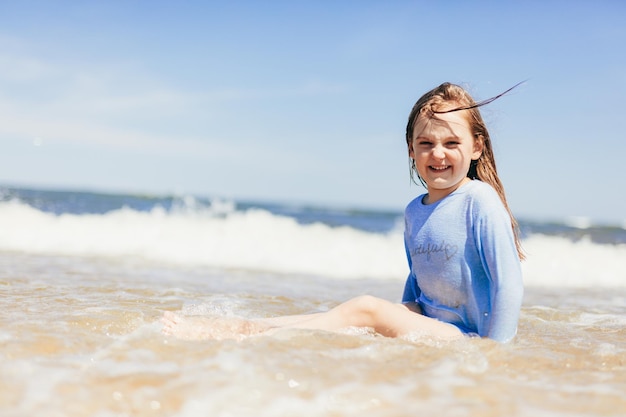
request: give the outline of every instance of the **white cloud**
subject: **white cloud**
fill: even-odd
[[[39,60],[27,57],[17,57],[5,55],[0,55],[0,79],[12,82],[24,82],[38,80],[44,77],[49,71],[49,69],[46,64]]]
[[[22,51],[27,48],[27,44],[21,40],[16,38],[0,35],[0,82],[4,81],[13,82],[27,82],[39,80],[45,77],[51,70],[49,64],[38,58],[26,55]]]
[[[315,79],[278,89],[266,88],[228,88],[189,92],[172,88],[152,75],[143,72],[135,65],[121,63],[110,63],[103,67],[93,63],[89,66],[47,61],[18,51],[16,47],[5,48],[8,42],[0,40],[0,87],[7,86],[0,93],[0,135],[7,139],[19,139],[48,146],[58,143],[67,143],[103,148],[139,151],[154,154],[210,158],[238,158],[245,153],[266,153],[267,139],[263,139],[264,132],[248,131],[249,127],[231,125],[227,131],[223,119],[239,120],[241,116],[233,113],[237,102],[257,101],[261,107],[264,100],[344,93],[345,86],[329,84]],[[222,125],[217,127],[212,125],[213,120]],[[169,122],[168,129],[159,129]]]

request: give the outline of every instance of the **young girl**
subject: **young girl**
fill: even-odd
[[[477,104],[464,89],[454,84],[444,83],[421,97],[411,111],[406,131],[406,138],[411,165],[411,177],[416,174],[428,191],[407,205],[405,213],[405,246],[410,270],[401,305],[370,296],[359,296],[323,313],[252,320],[237,319],[184,317],[167,311],[163,319],[163,333],[189,339],[240,337],[290,328],[336,331],[348,327],[368,327],[385,336],[396,337],[414,333],[449,339],[469,335],[478,335],[506,343],[515,336],[522,301],[523,289],[520,261],[523,257],[518,236],[517,224],[507,204],[503,187],[498,177],[489,134],[478,109],[498,97]]]

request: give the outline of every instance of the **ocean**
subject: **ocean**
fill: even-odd
[[[388,339],[359,328],[339,333],[293,330],[236,341],[185,341],[162,335],[160,319],[166,310],[188,315],[215,315],[247,318],[324,311],[356,295],[369,294],[399,302],[408,270],[402,242],[402,212],[329,208],[296,204],[239,201],[189,196],[129,195],[0,187],[0,416],[301,416],[404,416],[437,413],[447,416],[626,416],[626,231],[622,225],[595,225],[584,222],[540,222],[520,220],[527,260],[522,264],[526,289],[518,335],[512,343],[502,345],[484,338],[445,342],[417,336],[403,339]]]

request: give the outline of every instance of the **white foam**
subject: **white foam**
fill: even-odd
[[[126,208],[99,215],[81,215],[65,214],[58,216],[40,211],[17,201],[0,203],[0,250],[20,251],[38,253],[89,256],[133,256],[151,260],[191,265],[205,265],[211,267],[320,275],[344,278],[394,278],[406,276],[407,269],[401,232],[385,234],[370,233],[347,227],[334,228],[321,224],[300,225],[292,218],[274,215],[264,210],[254,209],[216,216],[212,213],[192,210],[167,212],[162,209],[142,212]]]
[[[395,230],[386,234],[367,232],[348,227],[331,227],[320,223],[303,225],[289,217],[276,215],[264,210],[235,211],[229,204],[218,204],[216,210],[187,209],[167,211],[159,208],[146,212],[125,208],[107,213],[82,215],[66,214],[58,216],[40,211],[18,201],[0,202],[0,250],[53,255],[108,257],[131,257],[183,265],[295,274],[306,274],[338,278],[364,278],[404,280],[408,271],[401,230]],[[526,285],[538,286],[589,287],[626,287],[626,245],[597,244],[585,239],[575,242],[559,237],[532,234],[522,242],[529,256],[523,267]]]
[[[567,217],[565,220],[565,224],[571,227],[581,229],[587,229],[591,227],[592,225],[592,221],[588,217],[578,216],[570,216],[572,217]]]
[[[542,286],[587,287],[626,287],[626,245],[609,245],[592,243],[589,239],[584,239],[574,242],[562,237],[539,235],[533,235],[524,240],[523,245],[529,258],[523,263],[524,278],[527,285]]]

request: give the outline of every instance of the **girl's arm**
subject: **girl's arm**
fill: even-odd
[[[478,227],[481,258],[490,282],[489,294],[490,306],[489,319],[487,333],[488,337],[501,342],[510,341],[516,334],[523,296],[523,282],[520,261],[514,239],[509,215],[501,205],[494,206],[492,205],[480,222]]]

